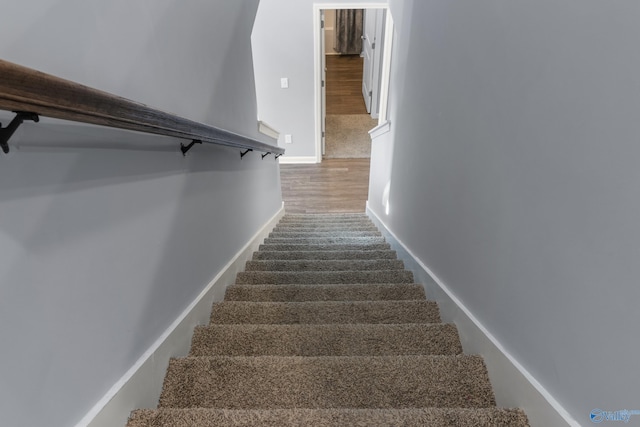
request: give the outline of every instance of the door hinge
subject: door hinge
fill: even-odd
[[[324,89],[325,85],[325,83],[324,79],[321,83],[321,85]]]
[[[322,138],[325,138],[325,131],[322,131]]]
[[[375,49],[376,45],[376,44],[374,41],[372,44],[372,49]]]
[[[369,96],[372,97],[372,91],[369,91]]]
[[[325,24],[324,20],[321,20],[321,29],[325,28]]]

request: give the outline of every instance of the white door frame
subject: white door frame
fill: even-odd
[[[322,33],[321,24],[321,10],[334,9],[386,9],[386,25],[382,63],[382,72],[380,78],[381,82],[379,106],[379,114],[378,123],[383,125],[387,120],[387,107],[391,62],[393,31],[393,21],[386,2],[372,2],[370,3],[325,3],[313,5],[314,60],[314,88],[315,110],[315,146],[316,162],[321,164],[322,158],[322,122],[324,118],[322,116],[323,107],[322,92],[322,57],[325,53],[321,51],[321,37]]]

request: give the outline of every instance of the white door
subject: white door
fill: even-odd
[[[321,35],[320,39],[321,47],[320,51],[321,53],[321,102],[322,106],[321,119],[321,129],[322,155],[325,156],[325,145],[326,123],[326,57],[325,48],[326,50],[325,41],[325,11],[321,9]]]
[[[373,92],[374,50],[376,46],[376,32],[377,14],[378,10],[372,9],[366,9],[364,17],[364,28],[362,37],[363,43],[363,52],[364,58],[363,73],[362,90],[367,112],[371,113],[372,98]]]

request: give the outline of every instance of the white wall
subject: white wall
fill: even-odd
[[[397,31],[393,62],[390,108],[392,156],[387,156],[389,147],[373,146],[370,206],[387,225],[459,298],[518,361],[583,425],[588,425],[591,409],[637,409],[640,372],[637,367],[639,310],[640,208],[639,196],[640,120],[640,51],[634,42],[640,38],[640,4],[633,0],[603,2],[596,0],[538,1],[534,2],[389,0]],[[376,176],[379,168],[390,175],[390,215],[385,215],[381,195],[387,180]]]
[[[257,153],[240,160],[239,150],[208,145],[196,147],[183,159],[176,140],[44,119],[39,125],[27,123],[14,136],[11,153],[0,158],[0,424],[15,427],[74,425],[125,373],[254,234],[281,206],[278,166],[272,155],[262,161]],[[214,123],[250,136],[258,136],[250,36],[258,1],[110,1],[38,1],[27,4],[6,4],[0,17],[0,58],[68,78],[198,120]],[[12,114],[0,112],[0,121],[5,125]]]
[[[373,2],[362,0],[345,1],[309,0],[298,0],[294,2],[287,0],[261,0],[252,36],[252,42],[258,101],[258,110],[261,118],[272,125],[281,132],[279,144],[287,149],[286,157],[315,157],[315,110],[314,89],[313,4],[326,4],[329,9],[338,4],[353,3],[366,5]],[[289,89],[280,89],[280,77],[289,77]],[[284,145],[284,134],[291,134],[293,143]],[[386,0],[372,3],[386,3]]]

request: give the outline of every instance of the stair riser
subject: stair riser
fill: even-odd
[[[273,251],[254,252],[253,256],[253,260],[340,260],[367,260],[382,259],[397,260],[397,255],[395,251],[380,251],[308,251],[304,252],[300,251],[281,251],[277,252]]]
[[[273,232],[269,234],[268,238],[273,239],[278,239],[282,238],[291,239],[329,238],[356,238],[377,237],[381,237],[381,233],[378,231],[335,231],[331,230],[322,232],[314,231],[293,232],[287,231]]]
[[[211,324],[359,324],[364,323],[381,324],[440,323],[439,311],[437,305],[430,301],[376,301],[322,302],[302,302],[298,303],[284,302],[239,302],[226,301],[214,304],[211,315]]]
[[[413,283],[413,273],[403,270],[395,271],[362,271],[340,272],[262,272],[258,271],[252,272],[239,272],[236,279],[236,284],[348,284],[405,283],[409,284]]]
[[[279,220],[280,223],[294,221],[306,221],[310,222],[317,221],[330,221],[335,222],[358,221],[366,221],[371,222],[370,218],[364,214],[339,214],[341,215],[329,214],[326,215],[322,214],[288,214]]]
[[[301,223],[292,223],[285,225],[279,225],[274,228],[273,232],[280,231],[337,231],[341,230],[350,231],[380,231],[372,224],[362,224],[364,225],[354,224],[348,225],[342,224],[341,225],[335,224],[320,224],[312,225]]]
[[[382,237],[332,237],[330,238],[314,237],[308,238],[267,238],[264,240],[264,244],[292,244],[323,245],[337,245],[344,244],[367,245],[385,244],[385,239]]]
[[[392,300],[396,301],[403,300],[418,300],[425,299],[424,288],[420,285],[410,284],[412,285],[232,285],[227,288],[224,301],[252,301],[257,302],[262,301],[283,302],[328,301],[343,301]]]
[[[324,221],[295,221],[281,222],[275,227],[303,227],[307,228],[316,227],[335,227],[341,229],[347,227],[370,227],[374,225],[371,221],[367,220],[368,221],[342,221],[338,222]]]
[[[234,358],[224,357],[174,359],[170,363],[159,407],[199,407],[241,409],[334,408],[489,407],[496,406],[484,363],[477,356],[409,356],[405,357],[331,357],[327,358],[261,357]]]
[[[411,355],[455,355],[463,352],[455,326],[448,324],[425,325],[414,324],[410,325],[222,325],[196,328],[193,338],[190,356],[382,356]]]
[[[404,265],[402,261],[396,260],[357,260],[341,261],[337,260],[331,261],[277,261],[247,261],[245,271],[287,271],[291,272],[310,271],[355,271],[378,270],[400,270],[404,269]]]
[[[370,427],[412,426],[454,427],[528,427],[527,417],[521,410],[496,408],[467,409],[429,408],[382,410],[328,409],[259,410],[241,410],[199,409],[176,409],[140,410],[133,413],[126,427],[252,427],[256,426],[267,427],[298,427],[305,426],[328,427],[363,426]]]
[[[302,251],[304,252],[309,251],[369,251],[390,250],[391,248],[388,243],[373,244],[305,244],[288,243],[284,244],[265,244],[259,245],[259,251]]]

